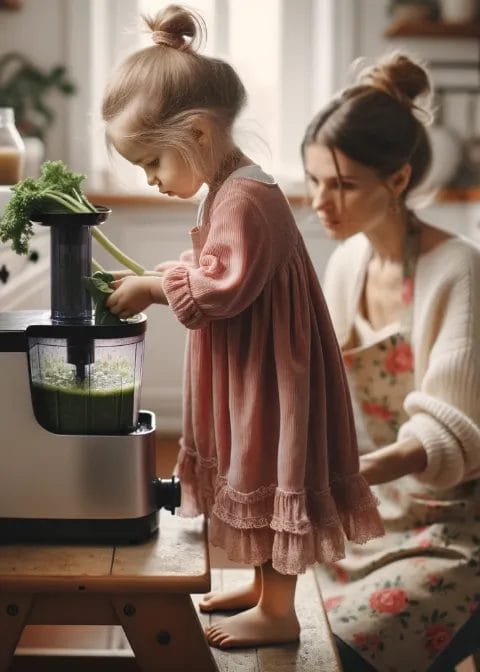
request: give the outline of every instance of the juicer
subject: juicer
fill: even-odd
[[[125,543],[146,540],[157,530],[161,506],[173,512],[180,503],[180,484],[176,478],[157,478],[155,466],[155,418],[152,412],[139,410],[146,318],[143,314],[110,326],[95,324],[90,296],[85,287],[84,278],[91,276],[91,228],[104,222],[111,210],[99,206],[97,212],[76,214],[51,213],[38,216],[38,223],[50,227],[51,273],[51,310],[32,310],[0,313],[0,543],[19,541]]]

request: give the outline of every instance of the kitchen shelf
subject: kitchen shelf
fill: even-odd
[[[392,23],[384,32],[384,37],[433,38],[472,38],[476,39],[480,38],[480,22],[458,23],[450,23],[438,21],[425,21],[404,22],[404,21]]]
[[[440,190],[435,198],[436,202],[442,203],[465,202],[471,202],[480,201],[480,184],[479,186],[463,187],[445,187]]]

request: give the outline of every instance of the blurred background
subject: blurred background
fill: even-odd
[[[320,276],[335,244],[327,238],[307,208],[299,147],[306,124],[333,93],[353,80],[352,60],[372,57],[399,48],[422,58],[430,66],[437,92],[437,118],[431,130],[435,159],[429,186],[433,194],[424,214],[431,222],[475,239],[480,238],[480,28],[478,0],[239,0],[193,0],[188,4],[203,14],[209,32],[204,52],[229,59],[243,79],[251,99],[235,130],[241,147],[277,178],[287,194]],[[125,251],[149,268],[189,247],[189,231],[195,219],[196,201],[166,200],[146,185],[143,171],[107,155],[99,109],[105,84],[112,67],[130,51],[151,43],[139,20],[140,13],[152,14],[169,3],[157,0],[0,0],[0,107],[14,107],[17,125],[27,148],[26,174],[36,175],[43,159],[60,159],[87,176],[86,190],[93,201],[111,206],[114,213],[105,226],[106,233]],[[181,386],[184,331],[167,309],[150,308],[142,403],[156,412],[161,431],[178,433],[181,423]],[[30,257],[17,257],[9,250],[0,246],[0,311],[49,305],[47,230],[37,233]],[[108,269],[113,263],[99,251],[94,253]]]

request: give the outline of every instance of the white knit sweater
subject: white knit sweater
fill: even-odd
[[[480,251],[461,238],[452,238],[419,257],[415,275],[412,335],[412,346],[415,364],[414,389],[404,400],[404,407],[409,419],[400,427],[398,440],[416,436],[427,452],[427,469],[416,477],[427,485],[436,488],[447,488],[480,475]],[[371,252],[370,244],[363,234],[357,234],[337,247],[328,263],[323,288],[340,345],[348,340],[357,307],[366,268]]]

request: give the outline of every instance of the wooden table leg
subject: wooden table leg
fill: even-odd
[[[208,645],[191,599],[188,594],[173,594],[145,595],[141,594],[112,598],[112,603],[135,655],[136,661],[142,672],[155,672],[159,671],[180,672],[187,670],[195,670],[195,672],[217,672],[217,667]]]
[[[0,593],[0,672],[6,672],[12,661],[16,647],[28,618],[29,613],[32,607],[33,597],[28,595],[20,595]]]

